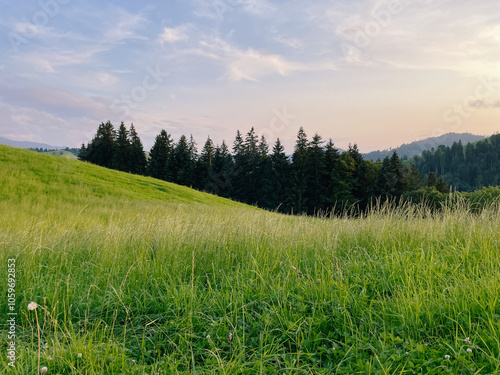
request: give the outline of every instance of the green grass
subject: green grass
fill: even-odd
[[[64,150],[58,150],[56,151],[52,151],[42,152],[42,154],[57,156],[73,160],[77,160],[78,159],[76,155],[68,151]]]
[[[33,375],[37,370],[39,344],[35,312],[26,308],[31,300],[41,305],[37,311],[41,332],[41,366],[47,366],[50,374],[463,374],[500,374],[500,319],[499,210],[495,205],[476,215],[465,206],[433,215],[422,207],[384,208],[359,219],[294,217],[275,214],[157,180],[115,172],[83,163],[0,146],[0,260],[6,285],[8,258],[16,258],[17,361],[15,370],[7,369],[7,325],[2,322],[0,372]],[[7,318],[7,294],[0,295],[0,313]]]

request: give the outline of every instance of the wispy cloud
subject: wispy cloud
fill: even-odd
[[[136,13],[131,13],[121,8],[114,7],[109,17],[106,17],[106,24],[108,27],[104,33],[104,38],[105,42],[113,44],[113,43],[117,43],[132,39],[145,40],[146,38],[138,33],[138,29],[142,28],[147,24],[147,20],[144,15]]]
[[[255,81],[262,77],[274,74],[285,76],[296,70],[304,69],[302,65],[298,63],[288,61],[282,56],[265,51],[259,51],[252,48],[240,49],[217,37],[210,37],[200,42],[200,45],[210,53],[205,56],[210,56],[225,66],[228,78],[234,81],[246,80]]]
[[[181,41],[186,40],[188,39],[187,30],[186,32],[187,26],[178,26],[180,27],[173,28],[169,28],[165,27],[162,32],[159,36],[158,39],[162,45],[165,43],[173,43]]]
[[[369,1],[363,10],[345,17],[336,27],[336,32],[343,46],[347,49],[346,61],[360,65],[387,64],[400,69],[446,69],[469,75],[484,74],[485,71],[491,72],[500,56],[499,36],[500,8],[498,1],[487,0],[479,4],[463,1],[410,1],[400,2],[401,6],[392,12],[389,1]]]

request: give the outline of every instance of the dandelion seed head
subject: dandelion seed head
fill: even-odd
[[[210,340],[210,335],[208,335],[207,334],[206,339]]]
[[[77,357],[78,355],[78,358],[82,358],[82,353],[78,353]]]
[[[48,372],[48,368],[44,366],[44,368],[43,366],[40,370],[42,374],[43,374]]]
[[[30,302],[28,305],[28,310],[35,310],[38,306],[39,305],[35,302]]]
[[[468,348],[467,351],[467,353],[472,353],[472,349],[470,348]]]
[[[445,360],[449,360],[450,359],[450,355],[446,355],[444,356]]]

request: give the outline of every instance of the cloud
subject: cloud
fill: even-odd
[[[37,109],[41,111],[49,111],[64,116],[101,117],[109,112],[107,107],[109,106],[110,102],[101,97],[90,98],[74,91],[57,88],[43,87],[36,87],[16,88],[4,86],[0,86],[0,96],[5,104],[15,107]]]
[[[304,43],[301,39],[293,37],[287,37],[283,35],[278,35],[273,38],[276,42],[291,48],[294,50],[299,51],[303,51],[304,47]]]
[[[56,73],[58,67],[78,66],[82,66],[93,63],[96,55],[107,50],[106,46],[98,45],[79,45],[79,49],[67,49],[59,47],[39,48],[33,51],[17,55],[13,57],[14,61],[21,66],[27,66],[32,67],[35,71],[45,73]]]
[[[401,2],[400,8],[391,8],[391,3],[387,1],[366,1],[367,6],[357,12],[346,15],[342,21],[338,23],[335,31],[347,62],[362,65],[384,64],[401,69],[450,70],[466,75],[476,75],[490,73],[499,68],[497,62],[500,57],[500,49],[498,44],[500,40],[499,29],[500,16],[499,7],[497,0],[486,0],[480,5],[465,1],[407,1]]]
[[[223,21],[225,17],[233,13],[243,13],[262,18],[274,17],[277,10],[277,7],[267,0],[217,0],[213,1],[201,0],[192,0],[192,4],[194,8],[194,12],[193,13],[195,16],[208,18],[216,20]]]
[[[166,43],[173,43],[186,40],[188,39],[188,36],[186,32],[186,26],[180,26],[176,28],[169,28],[165,27],[162,32],[159,36],[158,38],[161,44]]]
[[[201,41],[200,44],[208,53],[203,54],[211,57],[224,65],[227,71],[228,78],[233,81],[247,80],[252,81],[258,81],[259,78],[274,74],[285,76],[294,71],[304,69],[301,64],[288,61],[282,56],[264,51],[260,51],[250,48],[243,50],[236,47],[218,37],[212,37]]]
[[[147,19],[141,14],[137,14],[131,13],[121,8],[113,7],[110,15],[104,19],[106,25],[113,25],[104,31],[104,41],[112,44],[121,42],[132,39],[145,40],[146,38],[138,34],[136,30],[143,27],[147,23]]]

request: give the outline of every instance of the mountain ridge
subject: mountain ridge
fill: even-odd
[[[430,137],[425,139],[412,142],[407,144],[405,143],[395,148],[374,151],[362,154],[365,159],[373,161],[382,160],[387,156],[391,156],[395,150],[400,158],[411,158],[420,155],[423,151],[430,150],[441,145],[452,147],[453,143],[461,141],[465,145],[470,142],[475,142],[487,138],[487,136],[477,135],[470,133],[457,133],[451,132],[435,137]]]
[[[33,148],[40,148],[45,149],[56,150],[65,149],[65,147],[61,146],[52,146],[48,144],[44,143],[27,141],[21,141],[9,139],[4,137],[0,137],[0,144],[7,145],[13,147],[26,149]]]

